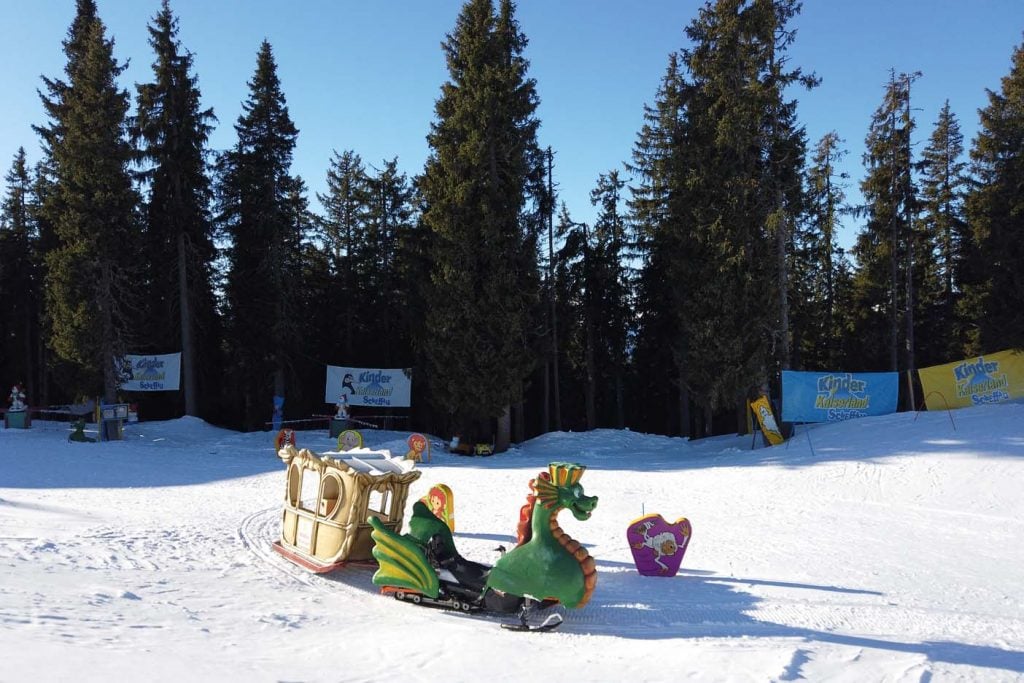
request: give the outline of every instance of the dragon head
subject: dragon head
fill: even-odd
[[[546,508],[567,509],[578,520],[588,520],[598,501],[597,496],[586,496],[579,481],[587,466],[570,463],[556,462],[549,464],[549,471],[540,473],[534,484],[539,502]]]

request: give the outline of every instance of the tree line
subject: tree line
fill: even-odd
[[[0,219],[0,376],[26,385],[32,405],[52,405],[91,395],[118,401],[122,355],[182,351],[182,392],[141,395],[144,418],[192,415],[239,429],[266,429],[273,395],[286,396],[286,418],[324,413],[324,365],[413,368],[411,428],[506,445],[548,431],[610,427],[698,437],[737,428],[751,390],[777,392],[781,369],[901,371],[1024,344],[1024,194],[1024,47],[1014,50],[1010,72],[979,113],[979,132],[967,152],[957,117],[946,102],[921,153],[914,150],[913,84],[922,74],[891,71],[866,131],[860,206],[849,205],[838,163],[847,152],[837,131],[808,141],[793,92],[818,86],[818,76],[790,64],[797,0],[708,0],[685,29],[689,45],[672,53],[624,165],[598,173],[590,199],[598,214],[592,224],[575,221],[557,193],[557,152],[538,143],[538,97],[512,0],[467,0],[442,45],[448,68],[427,136],[430,152],[424,168],[410,177],[395,158],[370,165],[354,149],[333,152],[318,212],[311,209],[306,184],[290,167],[297,136],[270,43],[261,44],[232,148],[217,153],[208,147],[215,113],[202,105],[198,79],[168,0],[148,25],[153,77],[130,93],[116,83],[123,70],[93,0],[80,0],[64,41],[64,74],[44,78],[40,92],[47,118],[36,126],[43,157],[33,166],[20,148],[8,172]],[[842,220],[858,220],[859,232],[849,254],[837,244]]]

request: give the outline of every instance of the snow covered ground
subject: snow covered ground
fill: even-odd
[[[327,576],[312,575],[270,551],[279,529],[285,469],[273,451],[271,433],[232,433],[191,418],[129,425],[123,442],[68,443],[66,424],[39,422],[30,430],[0,430],[0,681],[214,681],[721,681],[1018,681],[1024,672],[1024,404],[946,412],[893,415],[803,429],[785,446],[751,449],[751,437],[722,437],[695,441],[618,431],[548,434],[490,459],[457,457],[436,450],[409,495],[415,501],[435,483],[447,483],[455,493],[458,547],[469,558],[493,564],[497,544],[509,544],[530,480],[552,460],[574,461],[589,466],[581,484],[601,500],[590,521],[560,515],[563,528],[586,546],[597,561],[598,583],[591,602],[550,633],[515,633],[500,629],[496,620],[402,604],[378,594],[369,569],[348,568]],[[629,521],[651,512],[690,519],[695,533],[679,574],[671,579],[639,577],[624,536]],[[366,444],[404,454],[406,433],[365,431]],[[333,446],[325,431],[298,432],[298,446],[324,452]]]

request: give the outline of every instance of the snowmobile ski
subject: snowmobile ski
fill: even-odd
[[[517,623],[502,623],[501,628],[516,632],[536,632],[551,631],[555,629],[563,623],[563,618],[558,614],[551,614],[545,621],[538,625],[532,625],[528,623],[521,622]]]

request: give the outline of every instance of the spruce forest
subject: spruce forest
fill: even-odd
[[[912,97],[919,74],[890,71],[871,120],[865,122],[861,205],[850,205],[836,163],[847,153],[838,131],[810,141],[801,123],[798,94],[819,84],[812,65],[791,63],[797,0],[708,0],[684,29],[688,46],[668,55],[660,85],[646,105],[630,158],[619,168],[594,170],[595,221],[578,223],[558,196],[558,150],[538,144],[538,100],[524,33],[511,0],[467,0],[441,43],[449,74],[438,90],[425,167],[403,170],[397,157],[375,167],[350,148],[333,152],[315,210],[305,183],[291,168],[298,133],[269,41],[259,46],[241,113],[230,149],[209,148],[216,113],[203,106],[200,81],[168,0],[148,26],[152,77],[130,91],[117,84],[125,67],[92,0],[77,0],[76,15],[63,40],[64,72],[43,77],[39,89],[47,118],[36,123],[41,159],[10,149],[0,213],[0,381],[23,383],[32,406],[67,404],[88,397],[138,402],[143,420],[192,415],[239,430],[268,429],[273,396],[286,396],[286,420],[333,412],[324,402],[324,366],[413,369],[412,408],[400,412],[408,429],[497,442],[498,449],[552,430],[624,429],[694,438],[744,429],[747,397],[753,387],[778,395],[781,370],[905,371],[1024,345],[1024,46],[1017,46],[1001,84],[990,84],[975,140],[965,141],[949,102],[934,121],[918,121]],[[121,355],[182,352],[181,391],[126,395],[119,391]],[[840,248],[836,234],[842,220],[856,222],[858,234],[851,250]],[[910,144],[917,127],[931,127],[926,146]],[[904,386],[903,408],[921,404]]]

